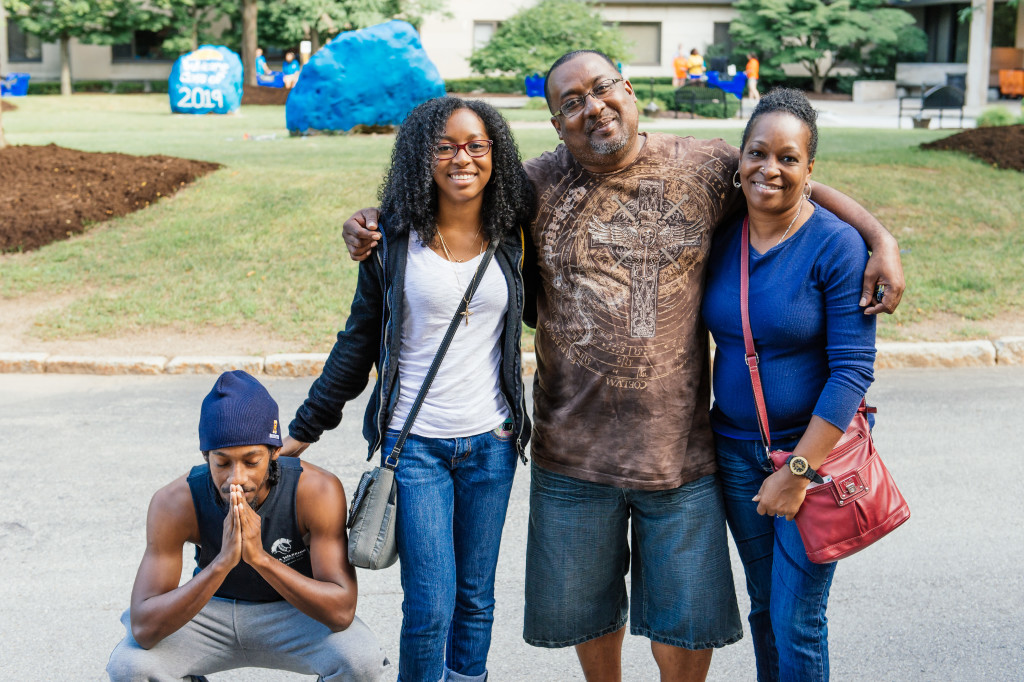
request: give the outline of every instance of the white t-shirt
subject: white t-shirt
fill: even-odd
[[[465,437],[487,432],[498,426],[510,415],[501,391],[501,336],[508,304],[508,289],[499,265],[492,259],[470,303],[468,324],[461,320],[411,429],[413,434],[434,438]],[[402,335],[399,358],[400,393],[389,429],[401,430],[453,316],[482,259],[482,255],[463,263],[450,262],[419,242],[415,235],[410,235],[406,264]]]

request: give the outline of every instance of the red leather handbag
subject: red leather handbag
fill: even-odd
[[[908,505],[878,454],[872,439],[866,414],[876,410],[862,403],[846,431],[818,470],[826,483],[810,486],[795,519],[808,559],[815,563],[830,563],[858,552],[886,535],[905,522],[911,516]],[[741,308],[747,367],[750,372],[762,441],[776,470],[786,465],[790,452],[771,449],[770,434],[756,354],[750,329],[748,307],[749,271],[749,243],[748,220],[744,219],[741,248]]]

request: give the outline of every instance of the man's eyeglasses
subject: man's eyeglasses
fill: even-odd
[[[486,155],[490,150],[493,144],[492,140],[474,140],[463,144],[445,143],[436,144],[432,148],[433,155],[439,160],[447,160],[454,159],[458,154],[459,150],[464,149],[470,157],[478,158]]]
[[[616,79],[607,79],[600,82],[589,91],[580,96],[569,99],[563,102],[561,107],[554,115],[561,115],[565,118],[571,118],[582,112],[585,107],[587,95],[592,96],[596,99],[604,100],[611,96],[614,86],[625,79],[620,78]]]

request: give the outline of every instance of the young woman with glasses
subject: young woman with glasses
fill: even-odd
[[[408,682],[436,682],[440,680],[484,680],[493,619],[495,574],[500,540],[517,460],[521,458],[530,435],[521,376],[520,340],[523,305],[523,228],[533,216],[533,194],[507,123],[489,104],[446,97],[425,102],[409,115],[397,135],[390,168],[380,192],[382,240],[372,257],[362,262],[350,316],[306,402],[299,408],[282,452],[294,456],[340,422],[343,405],[363,391],[374,364],[378,378],[362,427],[371,453],[390,455],[442,338],[489,246],[497,247],[416,417],[396,468],[398,495],[396,535],[404,594],[399,679]]]

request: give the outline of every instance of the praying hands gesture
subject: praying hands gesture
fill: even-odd
[[[229,509],[224,521],[221,551],[217,558],[228,571],[242,561],[256,568],[262,562],[273,559],[265,550],[262,544],[261,519],[254,509],[246,502],[242,485],[231,484],[229,495]]]

